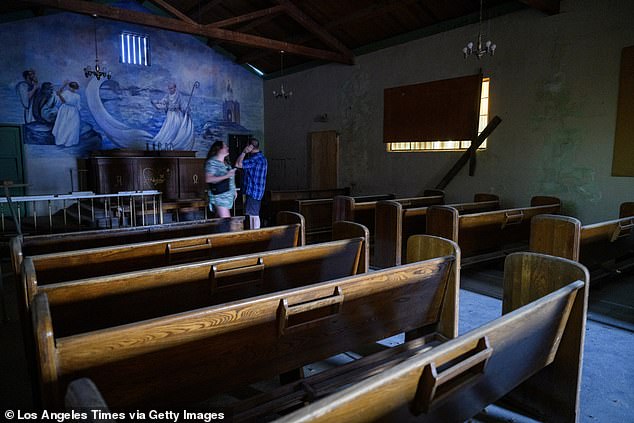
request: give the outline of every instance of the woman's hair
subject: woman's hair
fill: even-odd
[[[222,149],[224,145],[224,141],[216,140],[211,146],[207,154],[207,159],[209,159],[212,157],[216,156],[218,152]]]

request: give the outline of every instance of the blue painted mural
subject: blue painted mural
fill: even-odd
[[[261,138],[263,131],[262,81],[259,77],[206,46],[204,42],[193,36],[154,29],[67,13],[56,14],[0,25],[0,44],[4,47],[0,60],[0,122],[25,123],[25,140],[30,158],[64,156],[87,157],[91,151],[118,148],[141,150],[152,149],[196,150],[198,156],[204,156],[214,139],[227,140],[228,134],[253,134]],[[119,63],[121,31],[130,31],[147,35],[151,50],[151,66],[144,66]],[[100,62],[113,74],[111,79],[85,78],[83,66],[95,64],[95,30]],[[122,2],[131,7],[142,7],[134,2]]]

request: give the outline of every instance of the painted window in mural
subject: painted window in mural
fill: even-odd
[[[121,33],[121,54],[120,59],[121,63],[145,66],[150,66],[150,46],[148,36],[125,31]]]
[[[465,150],[470,147],[472,141],[429,141],[425,142],[409,142],[387,143],[387,152],[410,152],[433,151],[448,151]],[[480,134],[488,124],[489,98],[489,94],[490,78],[482,78],[481,93],[480,98],[478,134]],[[478,150],[486,149],[487,145],[486,139],[480,146]]]

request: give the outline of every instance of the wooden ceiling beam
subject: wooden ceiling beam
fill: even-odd
[[[302,11],[294,4],[289,0],[276,0],[280,5],[284,6],[287,14],[310,32],[314,34],[327,45],[339,51],[343,54],[350,57],[352,60],[353,56],[353,52],[339,40],[331,34],[309,16]]]
[[[148,0],[152,3],[167,11],[181,20],[188,23],[193,24],[199,24],[195,21],[188,16],[184,14],[179,10],[175,8],[168,3],[163,0]]]
[[[261,10],[238,16],[211,23],[206,25],[206,27],[211,28],[220,28],[252,20],[263,17],[271,17],[276,15],[285,11],[286,7],[279,5]]]
[[[247,46],[285,52],[315,59],[353,65],[353,60],[351,56],[336,52],[308,47],[258,36],[217,28],[210,28],[203,25],[189,23],[178,19],[159,16],[152,14],[122,9],[81,0],[18,0],[23,3],[40,5],[69,11],[81,14],[95,15],[104,18],[178,32],[202,36]]]
[[[395,0],[385,4],[372,4],[367,7],[358,10],[351,14],[345,15],[324,25],[325,30],[329,30],[358,20],[386,13],[397,7],[417,2],[419,0]],[[261,59],[271,54],[269,51],[258,51],[241,56],[236,59],[237,62],[242,64]],[[301,44],[316,38],[313,34],[290,37],[285,40],[288,42]]]
[[[560,13],[560,0],[518,0],[522,3],[530,7],[538,10],[549,15],[554,15]]]

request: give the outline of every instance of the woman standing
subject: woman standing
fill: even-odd
[[[77,82],[69,82],[65,81],[63,86],[57,92],[58,96],[62,102],[57,115],[53,128],[52,133],[55,138],[55,144],[62,146],[73,146],[79,144],[80,130],[81,123],[80,116],[81,101],[80,96],[77,92],[79,86]],[[69,90],[63,91],[68,84]]]
[[[221,141],[215,141],[211,146],[207,155],[207,159],[205,166],[206,182],[210,188],[208,192],[210,209],[216,208],[218,217],[230,217],[230,210],[236,197],[236,189],[234,180],[235,170],[227,163],[226,159],[229,154],[229,149],[228,145]]]

